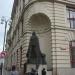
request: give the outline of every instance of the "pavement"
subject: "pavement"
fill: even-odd
[[[2,69],[2,74],[0,69],[0,75],[10,75],[10,72],[4,69]]]

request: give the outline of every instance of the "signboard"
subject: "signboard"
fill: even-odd
[[[2,51],[0,54],[0,58],[5,58],[6,54],[7,55],[6,51]]]

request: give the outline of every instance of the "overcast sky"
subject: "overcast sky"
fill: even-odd
[[[0,0],[0,20],[3,15],[6,19],[9,19],[11,16],[11,14],[13,3],[14,0]],[[0,24],[0,53],[3,49],[3,45],[4,33],[4,26],[5,28],[4,24]]]

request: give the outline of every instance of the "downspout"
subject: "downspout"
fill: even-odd
[[[53,68],[52,75],[58,75],[57,72],[57,56],[56,43],[56,34],[55,21],[55,0],[53,0],[53,17],[54,23],[53,27],[54,31],[54,36],[55,40],[54,38],[55,42],[55,56],[54,54],[55,58],[55,67]]]

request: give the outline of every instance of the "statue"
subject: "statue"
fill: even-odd
[[[37,37],[35,32],[33,32],[31,38],[30,36],[30,40],[27,54],[27,60],[28,58],[27,63],[34,64],[38,64],[36,65],[42,64],[46,64],[45,57],[45,55],[41,53],[40,46],[39,45],[39,41],[38,37]]]

